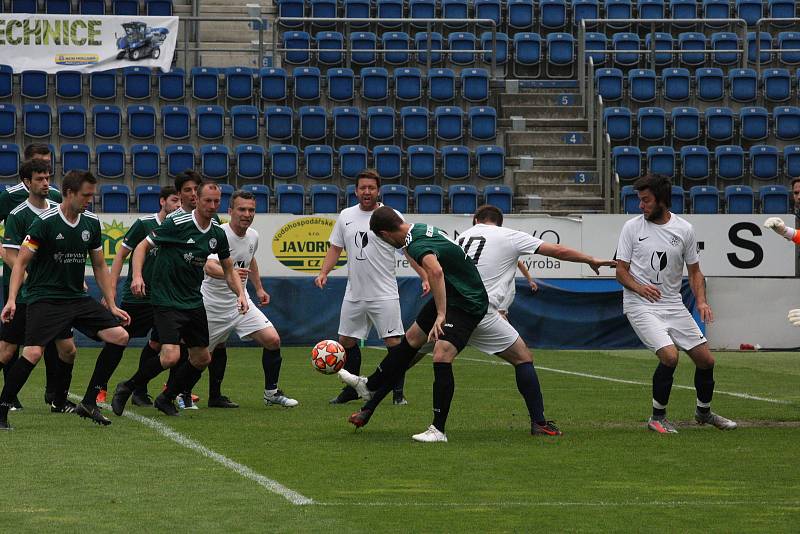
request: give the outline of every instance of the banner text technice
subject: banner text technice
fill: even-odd
[[[86,20],[78,18],[73,20],[63,19],[40,19],[8,20],[0,19],[0,45],[38,45],[49,46],[53,45],[64,46],[72,45],[77,46],[102,46],[101,36],[103,20],[93,19]]]

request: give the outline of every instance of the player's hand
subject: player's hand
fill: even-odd
[[[640,285],[636,292],[641,296],[650,302],[656,302],[661,299],[661,294],[660,290],[656,287],[652,285]]]
[[[249,310],[249,304],[248,299],[245,292],[242,295],[238,297],[237,302],[237,308],[240,314],[242,315],[246,314]]]
[[[771,229],[781,236],[784,236],[786,232],[786,228],[784,223],[782,219],[778,217],[770,217],[764,222],[764,226]]]
[[[601,260],[593,257],[589,264],[590,268],[598,275],[600,274],[599,269],[601,267],[607,267],[616,268],[617,262],[613,260]]]
[[[422,285],[422,291],[421,296],[426,296],[430,291],[430,286],[429,282],[423,280]]]
[[[800,309],[791,309],[788,314],[788,319],[791,325],[796,327],[800,327]],[[5,309],[3,312],[4,322],[5,320]]]
[[[532,277],[529,281],[528,279],[529,286],[532,293],[536,293],[538,290],[538,285]]]
[[[135,275],[131,283],[131,292],[138,297],[142,297],[146,296],[146,290],[145,283],[142,277],[137,277]]]
[[[108,309],[113,315],[121,320],[121,326],[126,326],[130,324],[130,317],[128,313],[114,305],[113,305]]]
[[[256,294],[260,306],[265,306],[269,304],[270,300],[270,296],[263,288],[256,290]]]
[[[713,323],[714,319],[712,310],[709,304],[705,303],[697,304],[697,309],[700,315],[701,320],[705,323]]]
[[[445,321],[445,315],[438,315],[429,333],[428,338],[428,342],[434,342],[438,341],[439,337],[444,334],[443,329],[443,325]]]
[[[325,274],[320,273],[316,278],[315,277],[314,283],[318,288],[322,289],[326,286],[328,276]]]
[[[250,272],[250,270],[246,268],[238,268],[239,267],[235,268],[236,272],[243,284],[246,283]]]
[[[4,323],[8,323],[12,321],[14,317],[16,311],[16,307],[15,302],[9,301],[3,308],[1,313],[0,318]]]

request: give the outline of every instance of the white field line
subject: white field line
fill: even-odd
[[[697,507],[730,506],[760,506],[779,507],[784,506],[797,507],[800,503],[796,501],[781,502],[777,501],[764,501],[760,502],[752,501],[623,501],[619,502],[601,501],[587,501],[571,502],[567,501],[493,502],[458,503],[393,501],[387,502],[314,502],[315,506],[344,507],[352,506],[361,507],[433,507],[456,508],[491,507],[507,508],[512,507],[530,507],[534,508],[553,507]]]
[[[142,416],[126,409],[123,415],[150,428],[159,434],[186,448],[198,453],[218,463],[237,474],[258,484],[269,491],[278,495],[295,505],[305,505],[316,504],[313,500],[286,487],[278,482],[260,474],[248,467],[212,450],[198,442],[149,417]],[[71,394],[71,396],[76,402],[80,402],[81,398]],[[103,402],[102,407],[110,410],[110,406]]]

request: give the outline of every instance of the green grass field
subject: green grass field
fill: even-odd
[[[526,409],[516,389],[512,369],[468,348],[455,363],[456,395],[448,423],[449,444],[414,444],[409,435],[424,430],[430,422],[432,370],[426,359],[407,376],[408,406],[384,405],[364,430],[355,432],[345,419],[358,405],[330,406],[327,402],[341,387],[336,379],[312,371],[304,348],[285,348],[281,386],[302,403],[294,410],[262,405],[263,382],[259,349],[231,349],[224,391],[243,406],[237,410],[206,409],[207,378],[197,386],[202,408],[170,419],[151,409],[134,410],[151,420],[113,417],[113,426],[101,428],[71,415],[50,414],[41,400],[44,370],[37,370],[20,396],[27,409],[10,414],[15,430],[1,435],[3,497],[0,501],[0,531],[144,532],[377,532],[390,531],[461,532],[560,531],[797,532],[800,522],[800,355],[792,353],[717,353],[715,411],[740,422],[740,428],[729,433],[692,424],[694,389],[673,389],[669,416],[680,424],[678,435],[658,436],[645,430],[655,358],[644,351],[536,352],[548,415],[565,431],[561,438],[531,437]],[[97,350],[79,350],[72,392],[83,393]],[[268,478],[314,502],[298,506],[268,488]],[[676,374],[675,385],[691,386],[693,366],[686,356]],[[186,445],[186,437],[235,463],[228,467]],[[130,349],[113,382],[132,373],[139,350]],[[364,369],[371,370],[383,352],[364,350]],[[183,445],[163,435],[170,428]],[[718,391],[747,394],[761,399],[722,394]]]

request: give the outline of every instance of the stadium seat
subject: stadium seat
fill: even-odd
[[[389,96],[389,77],[386,69],[377,67],[361,68],[360,78],[361,76],[361,96],[364,100],[373,101],[386,101]]]
[[[624,215],[625,214],[641,214],[640,202],[638,194],[634,189],[632,185],[626,185],[621,188],[621,202]]]
[[[690,74],[687,68],[667,68],[662,73],[664,98],[668,101],[675,102],[682,102],[689,99],[690,91]]]
[[[335,107],[332,112],[333,120],[333,129],[334,139],[342,141],[348,141],[359,140],[361,133],[361,116],[360,112],[357,108],[349,107]]]
[[[691,208],[692,213],[697,214],[715,214],[719,213],[719,191],[713,186],[698,185],[691,187],[689,192]]]
[[[408,17],[414,19],[427,19],[436,17],[437,5],[436,0],[410,0],[408,4]],[[410,26],[417,28],[426,28],[426,23],[422,22],[412,22]]]
[[[112,0],[112,14],[120,16],[139,16],[139,4],[138,0]]]
[[[735,0],[735,13],[738,18],[744,19],[748,26],[754,25],[763,16],[763,8],[761,0]]]
[[[305,106],[300,108],[298,112],[299,134],[301,140],[316,142],[324,141],[327,133],[327,113],[323,107]]]
[[[137,204],[137,211],[141,213],[156,213],[160,211],[160,196],[161,186],[157,185],[146,185],[144,184],[136,186],[135,193]]]
[[[377,38],[374,32],[355,32],[350,35],[349,43],[350,47],[350,60],[352,64],[360,66],[369,66],[374,65],[376,61]]]
[[[295,17],[303,17],[305,13],[304,14],[305,3],[301,0],[281,0],[275,4],[278,9],[278,13],[281,18]],[[287,21],[281,21],[280,23],[282,27],[291,28],[302,27],[303,22]]]
[[[12,104],[0,104],[0,137],[12,137],[16,135],[16,107]]]
[[[198,106],[195,110],[196,114],[197,134],[198,138],[202,140],[209,140],[211,141],[220,139],[224,136],[225,130],[225,108],[218,105],[210,106]]]
[[[645,19],[661,19],[665,18],[665,4],[664,0],[637,0],[637,6],[638,18]]]
[[[20,161],[20,153],[18,145],[11,143],[2,143],[0,146],[0,177],[5,178],[14,177],[18,177]]]
[[[63,176],[73,170],[80,170],[89,171],[91,158],[89,146],[83,144],[62,144],[60,148],[60,158]]]
[[[461,108],[448,106],[440,106],[435,108],[434,115],[434,120],[437,139],[445,141],[459,141],[463,136],[463,112]]]
[[[292,109],[284,106],[272,106],[266,108],[264,113],[265,119],[265,126],[267,139],[278,141],[282,141],[291,139],[293,132],[293,113]]]
[[[694,141],[698,139],[700,135],[700,114],[697,108],[689,107],[677,107],[672,110],[671,114],[672,130],[674,138],[680,141]]]
[[[661,174],[670,177],[674,177],[675,173],[675,152],[673,148],[668,146],[653,146],[647,148],[646,156],[648,172],[652,174]],[[635,162],[631,159],[630,163],[623,160],[622,164],[626,165],[629,164],[632,168],[639,164]],[[630,179],[638,176],[638,171],[635,176],[629,176]],[[635,168],[630,171],[635,171]]]
[[[397,179],[401,177],[402,171],[402,152],[400,147],[393,145],[379,145],[373,148],[373,166],[382,179]]]
[[[426,65],[430,59],[431,65],[442,63],[443,53],[435,51],[444,49],[444,40],[441,34],[437,32],[431,32],[430,35],[426,32],[417,32],[414,37],[415,49],[417,50],[416,61],[422,65]]]
[[[234,155],[236,162],[237,173],[238,177],[249,180],[263,179],[265,172],[265,152],[263,146],[252,144],[237,145],[234,150]]]
[[[586,32],[584,42],[585,58],[591,58],[594,66],[599,67],[605,65],[607,58],[607,54],[605,51],[608,47],[607,39],[604,33],[598,32]]]
[[[137,100],[144,100],[151,98],[151,72],[149,68],[137,66],[129,66],[122,69],[123,94],[126,99]]]
[[[796,11],[795,7],[796,3],[792,0],[768,0],[768,18],[796,18]],[[792,22],[779,22],[773,21],[771,24],[776,27],[792,27]]]
[[[680,186],[676,185],[672,185],[671,194],[671,203],[670,212],[677,214],[683,214],[685,210],[685,193],[684,189]]]
[[[49,106],[45,104],[25,104],[23,107],[23,129],[25,137],[38,138],[49,138],[51,134],[51,111]]]
[[[441,148],[442,173],[445,178],[449,180],[463,180],[469,178],[471,170],[470,151],[466,146],[454,146],[446,146]]]
[[[711,102],[721,100],[725,94],[725,90],[724,75],[722,69],[718,68],[702,68],[697,70],[695,75],[696,79],[696,85],[697,95],[700,100],[707,102]]]
[[[502,179],[505,175],[505,152],[502,147],[495,145],[482,145],[475,148],[476,170],[477,176],[482,179],[489,180]]]
[[[353,100],[354,94],[354,75],[352,69],[329,69],[326,74],[329,99],[338,102],[348,102]]]
[[[603,119],[604,129],[610,137],[612,141],[625,141],[630,139],[632,131],[632,115],[630,109],[623,107],[610,107],[603,110]]]
[[[298,157],[299,151],[294,145],[274,145],[269,147],[270,165],[271,172],[274,179],[287,180],[296,178],[298,174]]]
[[[83,95],[83,80],[81,72],[77,71],[65,70],[56,72],[55,77],[55,94],[58,99],[80,99]]]
[[[494,27],[500,27],[502,19],[502,12],[505,7],[505,2],[501,2],[501,0],[474,0],[473,4],[474,10],[474,18],[490,20],[494,21],[495,25]],[[491,25],[487,23],[477,23],[477,27],[490,27]]]
[[[423,94],[423,78],[420,69],[416,68],[401,68],[395,70],[393,74],[395,98],[401,101],[417,101],[421,99]]]
[[[403,214],[408,212],[409,191],[404,185],[386,184],[380,187],[381,200],[383,204],[388,206]]]
[[[253,83],[253,69],[246,67],[229,67],[224,70],[226,97],[230,100],[238,102],[252,102],[254,94]]]
[[[432,180],[435,176],[436,164],[436,150],[433,146],[425,145],[413,145],[408,147],[407,152],[407,156],[408,172],[409,178],[422,181]]]
[[[792,145],[784,148],[783,155],[783,167],[787,178],[792,179],[800,177],[800,145]]]
[[[0,64],[0,99],[7,99],[13,97],[13,69],[8,65]]]
[[[461,71],[461,80],[462,98],[466,101],[472,103],[481,103],[487,101],[489,97],[489,74],[486,69],[478,68],[470,68]]]
[[[370,10],[371,4],[370,0],[344,0],[343,4],[344,6],[344,18],[370,18]],[[358,23],[354,22],[350,24],[351,28],[356,29],[360,29],[368,26],[368,23]]]
[[[221,195],[220,202],[218,210],[219,213],[226,213],[229,211],[230,203],[231,198],[235,188],[231,185],[226,183],[219,183],[218,186],[220,190]]]
[[[249,192],[254,195],[256,203],[256,213],[269,213],[269,199],[271,195],[270,188],[264,184],[246,184],[241,187],[242,190]]]
[[[40,99],[47,98],[48,94],[48,77],[46,71],[32,70],[23,70],[20,76],[20,91],[23,98],[28,99]]]
[[[457,214],[474,214],[477,209],[478,203],[478,193],[477,188],[473,185],[464,184],[449,186],[448,193],[450,208],[450,213]]]
[[[432,69],[428,75],[428,88],[429,98],[434,102],[442,103],[447,102],[452,102],[455,97],[455,75],[453,70],[449,69]]]
[[[694,32],[686,32],[678,34],[678,47],[682,52],[679,57],[682,64],[690,66],[699,66],[704,64],[706,55],[701,52],[695,52],[704,50],[707,46],[705,37],[702,33]]]
[[[426,107],[407,106],[400,109],[400,121],[402,136],[403,140],[413,142],[426,141],[430,135],[429,128],[429,113]]]
[[[597,0],[573,0],[572,5],[572,12],[573,26],[578,29],[581,25],[581,21],[586,20],[596,19],[600,18],[600,2]],[[509,25],[511,25],[510,21],[511,11],[511,2],[509,5]],[[531,10],[531,22],[525,29],[529,28],[532,25],[533,17]],[[593,27],[594,25],[587,23],[586,27]]]
[[[128,213],[130,200],[130,191],[127,185],[121,184],[104,184],[99,187],[100,201],[104,213]]]
[[[757,35],[756,32],[748,32],[746,36],[746,40],[748,48],[748,62],[755,64],[759,55],[761,60],[760,62],[762,65],[770,63],[772,61],[773,55],[769,50],[773,48],[772,43],[772,38],[769,32],[763,31]],[[757,48],[760,48],[760,54],[758,53]]]
[[[376,141],[393,141],[395,134],[395,112],[393,108],[385,107],[368,107],[366,117],[368,139]]]
[[[316,67],[298,67],[293,70],[294,90],[294,98],[305,101],[318,101],[320,97],[320,70]],[[281,100],[284,98],[279,98],[280,90],[280,74],[275,74],[271,80],[271,84],[269,88],[274,91],[274,97],[269,100]],[[262,88],[262,99],[263,97],[263,86]]]
[[[513,191],[511,187],[507,185],[489,185],[484,190],[484,204],[492,205],[500,209],[505,214],[509,214],[512,212],[513,200]]]
[[[495,65],[504,65],[508,62],[509,46],[509,38],[507,34],[500,32],[493,33],[488,31],[481,34],[480,39],[480,48],[485,51],[482,56],[482,60],[485,64],[490,65],[494,59]],[[492,47],[492,39],[494,38],[496,46]]]
[[[637,112],[637,119],[639,140],[650,141],[663,141],[666,136],[666,115],[664,109],[657,107],[642,107]]]
[[[411,48],[409,33],[401,32],[386,32],[381,36],[382,48],[387,51],[383,56],[384,62],[388,64],[397,66],[406,65],[409,61],[409,53],[405,51]],[[392,50],[398,50],[395,52],[388,52]]]
[[[709,177],[710,171],[710,158],[709,151],[705,146],[697,145],[689,145],[681,148],[680,153],[681,165],[683,170],[682,174],[684,178],[692,180],[703,180]]]
[[[542,59],[542,40],[540,35],[537,33],[524,32],[526,33],[518,33],[514,35],[513,40],[515,70],[518,65],[526,68],[540,66]]]
[[[388,22],[384,19],[392,19],[403,18],[404,14],[404,0],[376,0],[376,10],[377,18],[381,19],[378,24],[380,28],[397,29],[402,23],[394,22]]]
[[[127,112],[128,136],[134,139],[150,139],[155,137],[156,133],[156,113],[154,108],[149,105],[137,105],[128,105]]]
[[[789,191],[787,187],[783,185],[770,185],[759,188],[759,195],[761,207],[761,213],[766,214],[785,214],[790,212],[789,207]]]
[[[758,141],[766,139],[769,134],[769,114],[765,108],[757,107],[749,107],[740,109],[740,127],[742,140],[749,141]]]
[[[174,140],[184,140],[189,138],[191,133],[191,115],[188,107],[179,105],[168,105],[161,108],[162,126],[162,132],[165,139]]]
[[[193,169],[195,166],[195,153],[193,145],[180,144],[176,145],[168,145],[165,149],[165,160],[167,168],[167,173],[168,177],[173,178],[178,174],[188,169]]]
[[[34,0],[11,0],[11,13],[27,13],[34,14],[38,12],[37,5],[38,1]]]
[[[311,16],[315,18],[333,18],[337,17],[337,4],[335,0],[311,0]],[[315,25],[319,27],[330,27],[335,25],[336,23],[319,21],[315,21]]]
[[[443,206],[443,192],[441,187],[434,185],[419,185],[414,190],[414,200],[417,214],[441,214]]]
[[[620,100],[623,95],[623,75],[621,70],[616,68],[606,68],[595,71],[595,90],[604,100],[610,102]]]
[[[180,68],[175,68],[166,72],[158,70],[157,79],[157,86],[158,98],[165,101],[172,102],[183,101],[185,98],[185,71]]]
[[[575,69],[574,53],[575,47],[575,39],[572,34],[559,32],[548,34],[546,38],[547,46],[547,66],[546,70],[549,77],[572,77]],[[558,75],[554,72],[555,68],[565,68],[568,67],[568,73],[564,75]]]
[[[673,57],[668,51],[676,48],[673,38],[670,33],[662,32],[656,32],[654,33],[647,33],[645,37],[645,49],[650,50],[655,49],[655,60],[656,66],[664,67],[669,65],[673,62]],[[652,61],[651,56],[649,54],[646,59],[649,65]]]
[[[86,133],[86,113],[84,107],[80,105],[67,104],[58,106],[57,110],[58,124],[58,133],[61,138],[72,139],[85,137]]]
[[[733,138],[734,132],[734,117],[733,112],[730,108],[724,107],[710,107],[705,110],[706,135],[709,140],[720,142],[729,141]]]
[[[306,175],[309,179],[319,180],[330,179],[333,175],[333,148],[327,145],[309,145],[304,150],[304,155]]]
[[[641,173],[641,152],[637,147],[629,146],[612,147],[612,157],[614,172],[618,175],[621,180],[628,180],[639,177]]]
[[[96,146],[95,153],[97,176],[104,179],[115,180],[121,179],[125,176],[126,168],[126,159],[125,150],[123,146],[119,144],[100,144]]]
[[[447,41],[447,48],[451,51],[449,55],[449,61],[456,65],[472,65],[475,61],[475,53],[471,51],[477,48],[476,36],[472,33],[468,32],[458,32],[449,34]]]
[[[788,65],[796,65],[800,64],[800,32],[780,32],[777,37],[777,47],[780,51],[778,55],[780,63]]]
[[[775,137],[780,140],[796,140],[800,139],[800,108],[795,106],[788,107],[776,107],[773,111],[773,117],[775,125]]]
[[[137,144],[130,147],[132,175],[133,179],[157,179],[160,174],[160,152],[158,146],[153,144]]]
[[[309,62],[311,53],[307,51],[311,48],[311,37],[307,32],[301,31],[291,31],[283,33],[283,40],[284,48],[287,49],[284,56],[284,61],[288,64],[305,64]]]
[[[305,198],[304,188],[298,184],[279,184],[275,186],[277,209],[278,213],[286,213],[302,215],[304,211],[304,196]]]
[[[288,77],[286,71],[281,68],[263,68],[259,71],[260,91],[260,96],[263,101],[274,102],[281,102],[286,100],[288,92]],[[319,92],[319,83],[317,80],[317,95]],[[319,75],[316,79],[319,80]]]
[[[324,65],[337,66],[342,64],[342,54],[341,50],[345,49],[344,42],[344,36],[339,31],[325,31],[316,34],[315,39],[318,51],[317,58],[319,62]]]
[[[757,94],[757,76],[755,70],[751,69],[731,69],[728,74],[728,78],[730,98],[734,101],[745,103],[755,101]]]
[[[173,4],[172,0],[146,0],[145,5],[145,16],[160,16],[167,17],[173,15]]]
[[[716,147],[715,152],[715,157],[717,173],[718,178],[725,180],[738,180],[742,178],[744,174],[744,152],[741,146],[735,145],[725,145]]]
[[[607,26],[612,29],[627,29],[631,24],[625,19],[631,19],[633,17],[631,0],[605,0],[606,19],[620,19],[620,21],[611,22]]]
[[[639,103],[646,103],[653,102],[656,97],[656,76],[655,71],[648,69],[636,69],[628,71],[628,92],[632,101]]]
[[[447,19],[465,19],[469,18],[467,0],[443,0],[440,2],[441,8],[441,17]],[[445,27],[455,29],[465,26],[464,21],[455,21],[451,22],[445,22]]]
[[[639,64],[640,56],[637,52],[641,48],[638,34],[630,32],[621,32],[613,34],[611,40],[612,48],[616,53],[612,56],[614,64],[624,68],[635,67]]]
[[[493,140],[497,137],[497,113],[494,107],[482,106],[480,107],[471,107],[468,112],[469,128],[469,138],[482,141]]]
[[[367,167],[368,152],[366,147],[358,145],[345,145],[339,148],[339,159],[338,164],[339,168],[339,172],[342,178],[350,180],[355,180],[358,174]]]
[[[783,102],[788,101],[791,97],[792,79],[788,69],[779,68],[781,69],[768,69],[762,73],[762,91],[766,100],[772,102]]]
[[[201,174],[206,178],[214,180],[227,180],[229,173],[229,152],[226,145],[218,144],[201,145],[199,149]]]
[[[246,141],[258,139],[260,133],[259,124],[259,118],[260,114],[258,108],[252,105],[238,105],[230,108],[231,134],[233,139]]]
[[[751,175],[754,179],[763,180],[772,180],[778,178],[779,168],[779,154],[778,150],[775,146],[767,145],[755,145],[750,148],[750,169]]]
[[[754,198],[752,188],[744,185],[730,185],[725,188],[726,213],[731,214],[753,214]]]
[[[212,67],[193,67],[190,72],[192,88],[192,98],[199,101],[209,101],[216,100],[219,95],[219,69]]]
[[[339,200],[340,192],[337,186],[328,184],[313,184],[310,188],[311,213],[339,213]]]
[[[737,34],[730,32],[716,32],[711,35],[711,48],[715,51],[712,55],[712,60],[714,64],[727,66],[739,63],[739,55],[736,51],[739,47],[739,40]]]

